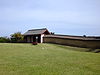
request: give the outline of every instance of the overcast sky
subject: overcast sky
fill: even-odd
[[[21,32],[23,33],[30,29],[39,28],[48,28],[48,30],[54,32],[58,34],[75,35],[92,35],[90,36],[96,35],[100,35],[100,0],[0,0],[0,36],[8,36],[13,33],[16,32]]]

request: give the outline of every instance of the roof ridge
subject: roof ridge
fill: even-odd
[[[41,30],[47,30],[47,28],[42,28],[40,29],[32,29],[27,31],[30,31]]]

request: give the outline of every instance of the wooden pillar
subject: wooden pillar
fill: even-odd
[[[30,37],[30,44],[31,42],[31,35]]]
[[[27,36],[25,36],[25,42],[27,42]]]

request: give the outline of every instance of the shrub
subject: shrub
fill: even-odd
[[[12,41],[8,38],[6,37],[5,37],[0,37],[0,43],[8,43]]]
[[[32,45],[37,45],[37,42],[32,42]]]

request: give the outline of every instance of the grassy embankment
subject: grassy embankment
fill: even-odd
[[[0,43],[0,75],[100,75],[100,53],[82,52],[81,51],[88,50],[84,48],[80,48],[64,46],[52,44],[39,44],[35,46],[30,44],[16,44],[4,43]],[[76,51],[77,50],[79,51]]]

